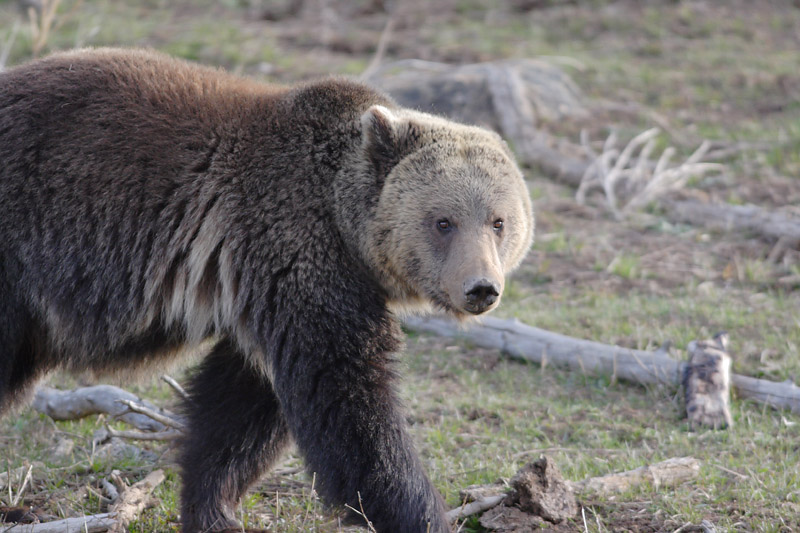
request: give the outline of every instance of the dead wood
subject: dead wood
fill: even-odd
[[[771,241],[778,241],[782,238],[784,247],[797,247],[800,243],[800,218],[780,211],[773,210],[769,211],[753,205],[739,206],[724,204],[715,204],[696,201],[685,201],[665,200],[660,203],[665,209],[669,218],[676,221],[704,227],[723,232],[732,232],[758,235],[766,238]]]
[[[121,533],[125,531],[129,523],[138,517],[141,512],[150,504],[152,491],[165,479],[164,471],[159,469],[150,473],[142,480],[129,487],[116,475],[115,480],[122,490],[115,502],[110,507],[108,513],[71,518],[36,524],[17,524],[0,528],[0,533],[100,533],[108,531],[115,533]]]
[[[124,487],[124,483],[117,477],[115,484],[123,486],[116,503],[112,504],[109,509],[110,514],[114,512],[115,522],[109,531],[113,533],[121,533],[125,531],[129,523],[138,517],[141,512],[150,504],[152,491],[165,479],[164,471],[159,469],[152,472],[140,481],[129,487]]]
[[[692,457],[682,457],[680,458],[672,458],[653,465],[643,466],[637,469],[590,478],[580,482],[571,483],[573,490],[580,492],[589,491],[603,495],[610,495],[622,492],[645,483],[649,483],[656,488],[667,486],[675,486],[695,478],[699,475],[700,462]]]
[[[509,508],[515,507],[529,515],[536,516],[555,524],[577,514],[577,506],[573,493],[591,492],[601,496],[610,496],[647,483],[656,488],[678,485],[699,476],[700,461],[692,457],[671,458],[655,464],[642,466],[636,469],[589,478],[578,482],[564,481],[558,472],[553,461],[543,455],[540,459],[522,467],[512,479],[512,491],[506,492],[507,487],[500,483],[471,487],[472,492],[481,495],[480,499],[448,512],[448,518],[452,521],[485,511],[498,506]],[[517,522],[521,518],[507,508],[488,517],[488,521],[505,520],[501,517],[511,514],[511,520]]]
[[[616,135],[613,131],[606,140],[602,154],[596,154],[590,145],[585,130],[582,134],[582,145],[592,160],[583,177],[576,193],[576,201],[584,205],[587,192],[596,188],[603,190],[609,208],[616,218],[621,219],[627,214],[662,198],[670,191],[682,189],[691,177],[700,176],[708,172],[724,170],[724,165],[700,162],[712,146],[709,141],[705,141],[681,164],[670,166],[670,161],[676,150],[672,147],[665,148],[655,165],[650,157],[656,145],[656,139],[661,130],[657,128],[651,128],[634,137],[620,152],[616,145]]]
[[[73,420],[96,414],[106,414],[123,421],[143,431],[163,431],[168,428],[162,423],[142,413],[133,412],[121,401],[129,401],[175,420],[177,416],[150,403],[125,390],[109,385],[97,385],[95,386],[78,388],[70,391],[63,391],[47,387],[41,387],[37,390],[33,403],[34,409],[56,420]]]
[[[18,467],[13,469],[1,471],[0,474],[0,490],[6,490],[10,485],[13,490],[20,490],[27,482],[27,478],[29,478],[33,469],[39,469],[44,468],[44,464],[36,460],[35,462]]]
[[[451,510],[447,512],[447,519],[451,522],[471,516],[485,511],[499,505],[506,497],[506,493],[501,494],[488,495],[478,500],[466,504],[460,507]]]
[[[133,440],[166,441],[177,440],[183,435],[182,431],[174,429],[170,429],[163,431],[151,432],[124,430],[116,430],[110,427],[106,427],[109,437],[114,438]]]
[[[704,427],[719,429],[731,427],[733,423],[729,407],[731,358],[727,351],[728,336],[725,332],[717,334],[713,339],[702,341],[691,341],[688,347],[689,361],[685,369],[682,383],[684,391],[686,411],[691,428]]]
[[[151,435],[150,440],[169,440],[162,437],[180,432],[185,425],[177,415],[150,403],[125,390],[109,385],[98,385],[63,391],[47,387],[41,387],[37,390],[33,405],[34,409],[56,420],[72,420],[95,414],[106,414],[129,424],[142,431],[135,434]],[[132,438],[143,438],[141,437],[130,437],[122,432],[117,432],[113,436]]]
[[[578,370],[588,374],[607,374],[613,378],[640,384],[660,384],[675,386],[680,384],[686,363],[658,353],[636,350],[570,337],[529,326],[518,321],[488,317],[468,327],[461,327],[451,320],[432,318],[409,318],[404,322],[410,329],[432,333],[443,336],[464,338],[481,347],[500,350],[511,357],[534,362],[542,365],[551,364]],[[788,409],[800,414],[800,388],[790,382],[779,383],[733,374],[731,380],[739,396],[757,401],[779,409]]]
[[[501,504],[484,513],[480,518],[479,522],[482,527],[494,532],[501,533],[525,533],[537,531],[552,531],[554,526],[538,516],[528,513],[514,506]]]
[[[171,387],[184,401],[188,402],[192,401],[190,396],[187,392],[175,379],[168,375],[165,374],[161,376],[161,379]]]
[[[118,400],[118,402],[128,407],[131,411],[142,414],[164,425],[165,426],[179,430],[183,430],[186,426],[174,416],[176,415],[162,413],[155,409],[146,406],[140,403],[128,400]]]
[[[16,524],[6,527],[0,528],[0,533],[100,533],[108,531],[116,522],[112,512],[72,518],[36,524]]]

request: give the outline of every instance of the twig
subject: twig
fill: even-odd
[[[185,428],[183,423],[170,416],[158,412],[139,403],[125,399],[121,399],[116,401],[126,406],[132,411],[145,415],[166,426],[181,430]]]
[[[104,479],[100,482],[103,489],[106,494],[106,498],[109,504],[114,504],[119,498],[119,492],[117,488],[113,483],[106,479]]]
[[[97,385],[89,387],[84,387],[68,391],[62,391],[48,387],[38,387],[33,403],[34,409],[56,420],[73,420],[91,415],[104,413],[123,421],[143,431],[164,431],[165,425],[145,415],[131,411],[117,400],[130,400],[154,410],[159,410],[156,406],[142,400],[135,395],[120,388],[108,385]]]
[[[24,478],[20,487],[15,497],[11,501],[11,507],[15,506],[19,503],[29,481],[30,481],[33,467],[31,464],[28,468]]]
[[[366,526],[371,533],[376,531],[372,523],[368,518],[365,513],[363,508],[363,504],[360,492],[357,492],[358,502],[359,500],[359,505],[360,511],[354,508],[348,504],[345,504],[345,507],[349,509],[364,519],[366,523]]]
[[[192,401],[190,396],[187,392],[175,379],[168,375],[166,374],[161,376],[161,379],[171,387],[182,399],[188,402]]]
[[[449,511],[446,514],[448,521],[452,523],[457,520],[476,514],[483,512],[498,505],[507,497],[504,493],[500,495],[491,495]]]
[[[725,472],[735,476],[741,479],[745,480],[749,479],[749,476],[740,473],[722,466],[718,464],[712,463],[713,466]]]
[[[165,431],[153,432],[149,432],[125,430],[116,430],[110,427],[106,426],[106,429],[110,437],[115,437],[124,439],[137,440],[166,441],[179,439],[183,434],[182,432],[174,429],[170,429]]]
[[[367,67],[360,75],[360,79],[367,79],[376,72],[383,59],[392,33],[394,28],[395,18],[393,14],[390,14],[388,19],[380,36],[376,50],[374,55]]]

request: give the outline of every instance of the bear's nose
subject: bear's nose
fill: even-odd
[[[488,279],[482,278],[465,284],[465,294],[467,306],[467,310],[475,314],[480,314],[497,301],[499,294],[500,287],[498,283]]]

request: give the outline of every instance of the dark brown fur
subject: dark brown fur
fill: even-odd
[[[190,532],[233,528],[235,506],[247,487],[268,470],[292,436],[318,480],[318,491],[331,503],[362,507],[379,532],[447,531],[443,502],[424,474],[405,428],[394,389],[393,356],[400,346],[400,332],[391,310],[428,302],[458,314],[483,312],[497,302],[464,303],[464,293],[476,279],[502,287],[502,275],[519,263],[533,236],[528,194],[507,150],[494,135],[396,108],[389,99],[360,84],[332,79],[291,88],[263,85],[145,51],[94,50],[63,53],[0,74],[0,411],[15,402],[43,372],[56,368],[110,370],[148,364],[213,335],[219,342],[193,375],[188,406],[189,432],[184,444],[183,531]],[[438,235],[428,219],[411,220],[396,232],[392,220],[417,217],[415,190],[446,172],[449,164],[468,186],[445,180],[431,190],[461,199],[447,205],[460,233]],[[486,225],[501,215],[507,222],[502,234]],[[419,165],[436,170],[415,186]]]

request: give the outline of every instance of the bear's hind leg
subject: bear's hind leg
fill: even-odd
[[[290,439],[286,424],[268,378],[255,370],[228,339],[217,344],[209,356],[202,362],[189,387],[191,399],[187,406],[189,429],[181,459],[183,474],[182,509],[183,533],[191,533],[238,528],[234,512],[240,498],[251,484],[274,463]]]

